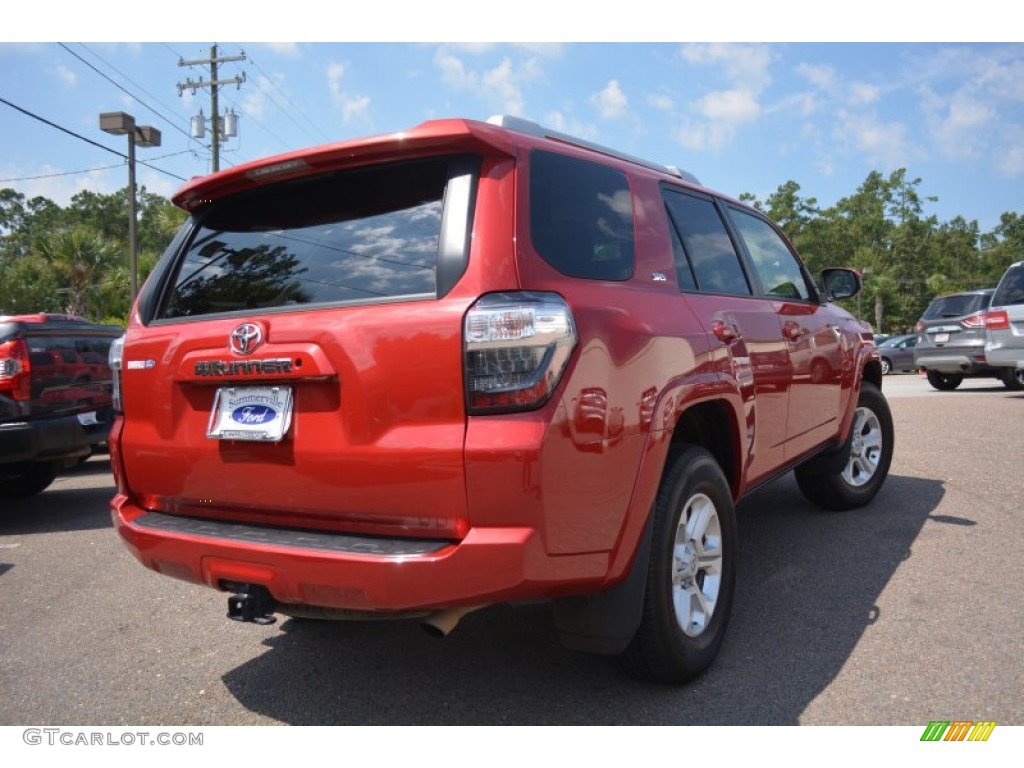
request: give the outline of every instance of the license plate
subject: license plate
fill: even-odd
[[[88,412],[77,414],[77,419],[81,426],[91,426],[99,424],[95,411],[92,412]]]
[[[948,332],[936,333],[934,339],[935,343],[944,343],[949,341],[950,335]]]
[[[209,439],[279,442],[287,432],[292,418],[292,389],[288,386],[254,386],[250,387],[222,387],[217,390],[212,409],[207,434]]]

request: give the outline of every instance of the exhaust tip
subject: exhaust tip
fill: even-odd
[[[456,627],[465,615],[487,606],[478,605],[440,610],[430,614],[421,621],[421,626],[428,635],[439,638],[447,637]]]

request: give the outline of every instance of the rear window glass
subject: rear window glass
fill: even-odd
[[[436,277],[444,195],[448,177],[448,159],[443,157],[413,162],[371,167],[278,184],[226,199],[204,214],[180,264],[162,316],[170,318],[295,305],[377,300],[397,297],[436,296]]]
[[[626,280],[632,276],[634,265],[634,232],[632,199],[626,174],[607,166],[550,152],[536,150],[531,153],[529,186],[531,239],[535,249],[546,262],[563,274],[573,277],[602,280]]]
[[[922,317],[923,320],[929,320],[960,317],[987,309],[992,295],[990,292],[986,294],[961,294],[937,298],[933,300]]]
[[[1024,303],[1024,265],[1019,265],[1010,268],[1003,277],[1000,282],[992,301],[992,306],[1004,306]]]

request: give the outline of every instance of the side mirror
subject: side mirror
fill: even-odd
[[[857,295],[861,291],[863,284],[860,273],[854,270],[846,268],[827,268],[822,271],[822,282],[826,296],[829,301],[850,298]]]

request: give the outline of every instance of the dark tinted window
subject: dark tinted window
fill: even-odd
[[[999,284],[992,300],[992,306],[1004,306],[1024,303],[1024,265],[1017,265],[1008,269]]]
[[[769,223],[751,213],[730,207],[730,216],[746,247],[766,294],[786,299],[809,300],[811,295],[800,264],[783,240]]]
[[[436,275],[443,202],[448,176],[447,158],[434,158],[422,161],[367,168],[279,184],[228,198],[205,213],[178,269],[163,317],[177,317],[315,303],[354,301],[406,296],[436,295]]]
[[[696,290],[697,287],[693,271],[679,235],[674,226],[670,225],[674,264],[678,283],[681,290]]]
[[[632,275],[634,264],[634,232],[632,200],[626,176],[613,168],[583,160],[538,150],[531,153],[529,185],[531,240],[535,249],[546,262],[565,275],[589,279],[626,280]]]
[[[713,202],[708,199],[666,190],[664,196],[672,220],[681,237],[695,275],[698,289],[705,292],[749,295],[751,291],[737,255],[725,226]]]
[[[980,294],[959,294],[934,299],[927,309],[922,317],[923,320],[930,320],[960,317],[987,309],[989,305],[992,293]]]

